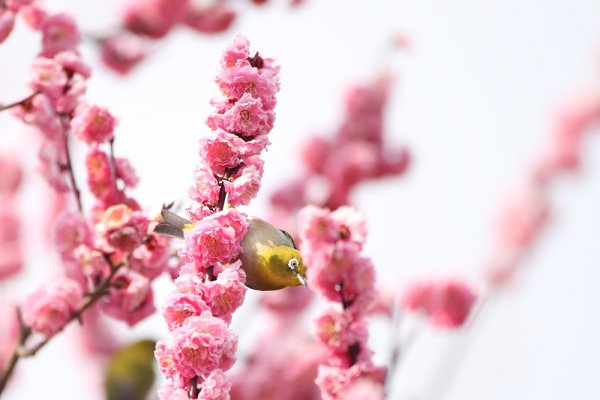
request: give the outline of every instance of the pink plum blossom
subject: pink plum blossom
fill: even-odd
[[[195,294],[189,293],[179,293],[175,292],[170,295],[163,307],[162,313],[169,329],[170,330],[180,327],[187,318],[194,316],[200,316],[205,311],[210,311],[209,307],[201,297]]]
[[[47,17],[44,22],[42,28],[42,56],[51,57],[62,51],[71,50],[75,50],[80,42],[80,34],[77,26],[72,16],[65,13],[59,13]]]
[[[185,240],[184,244],[183,255],[186,261],[195,265],[201,272],[212,265],[219,263],[227,263],[236,257],[242,250],[239,243],[247,231],[248,223],[243,215],[235,209],[229,209],[229,210],[209,216],[197,222],[191,230],[185,232]]]
[[[199,400],[229,400],[230,398],[231,382],[221,369],[216,369],[207,376],[202,384],[200,393],[198,397]]]
[[[23,321],[33,330],[41,333],[48,337],[52,336],[61,330],[72,317],[82,301],[83,294],[79,285],[74,281],[65,277],[62,277],[39,289],[30,295],[23,306]]]
[[[155,354],[158,360],[160,369],[171,380],[188,379],[198,376],[206,376],[216,369],[228,370],[234,364],[237,345],[237,335],[228,328],[227,324],[220,319],[214,317],[208,312],[204,312],[199,316],[188,317],[180,327],[174,329],[165,342],[160,341],[157,345]]]
[[[98,148],[94,147],[89,150],[86,159],[86,164],[88,176],[87,181],[91,192],[99,199],[109,204],[116,201],[118,196],[117,191],[115,178],[110,160],[108,154]]]
[[[58,250],[63,254],[69,254],[76,248],[81,245],[91,245],[92,239],[92,233],[90,228],[85,220],[81,215],[69,212],[65,212],[57,220],[54,232],[54,241]]]
[[[76,108],[74,117],[71,121],[71,128],[74,134],[78,136],[82,140],[89,144],[96,144],[105,143],[113,139],[113,133],[116,122],[116,120],[106,108],[84,103]]]
[[[254,157],[253,160],[247,160],[244,168],[233,177],[232,181],[228,180],[224,181],[223,184],[228,195],[228,203],[235,207],[249,204],[251,200],[255,198],[260,188],[260,183],[262,179],[263,171],[263,162],[260,158]]]
[[[108,244],[114,248],[126,252],[131,252],[142,244],[147,234],[149,222],[148,218],[140,212],[133,210],[125,204],[117,204],[106,209],[100,221],[105,238]]]
[[[137,174],[135,169],[127,158],[117,157],[115,159],[116,176],[124,183],[126,187],[131,188],[135,188],[138,184],[140,179]]]
[[[149,285],[149,280],[145,277],[133,271],[123,269],[118,271],[113,280],[113,284],[107,296],[102,299],[102,308],[105,313],[125,322],[131,327],[155,311],[153,299],[153,292]]]

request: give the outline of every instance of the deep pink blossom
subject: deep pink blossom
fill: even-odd
[[[79,285],[74,281],[65,277],[62,277],[39,289],[30,295],[23,306],[23,321],[33,330],[41,333],[48,337],[52,336],[63,328],[66,323],[71,319],[75,311],[79,306],[82,300],[82,291]]]
[[[14,11],[18,11],[21,7],[31,4],[33,0],[5,0],[5,4],[7,8]]]
[[[72,16],[65,13],[60,13],[51,15],[46,18],[42,27],[42,56],[51,57],[62,51],[71,50],[75,50],[80,42],[80,34],[77,26]]]
[[[74,134],[78,136],[82,140],[89,144],[98,144],[105,143],[113,139],[113,132],[117,121],[106,108],[84,103],[76,108],[74,117],[71,121],[71,128]]]
[[[154,313],[155,309],[153,301],[153,292],[149,285],[149,280],[145,277],[133,271],[123,269],[118,271],[113,280],[113,283],[106,297],[102,298],[102,308],[104,312],[119,320],[126,322],[129,326],[133,326],[146,317]]]
[[[168,379],[178,381],[182,379],[188,379],[198,376],[206,376],[216,369],[228,370],[234,364],[237,345],[237,335],[228,328],[227,324],[220,319],[214,317],[207,311],[198,316],[190,317],[183,322],[182,326],[173,330],[165,342],[160,341],[157,345],[155,354],[158,360],[160,369]]]
[[[64,88],[68,81],[68,77],[62,66],[52,58],[38,57],[33,61],[31,69],[31,76],[29,84],[32,89],[40,90],[47,94],[53,98],[56,98],[60,96],[64,90]]]

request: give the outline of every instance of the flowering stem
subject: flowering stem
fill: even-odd
[[[9,104],[7,105],[1,105],[0,103],[0,112],[7,110],[14,107],[19,106],[29,101],[38,94],[41,92],[37,91],[23,99]]]
[[[189,395],[191,399],[197,399],[200,392],[198,388],[198,378],[197,376],[193,378],[190,385]]]
[[[31,334],[31,329],[27,326],[23,322],[20,310],[17,311],[21,333],[19,342],[15,347],[3,374],[0,378],[0,396],[4,389],[8,380],[17,364],[21,358],[34,356],[40,350],[54,337],[65,329],[72,321],[77,320],[81,322],[81,318],[84,312],[92,306],[106,294],[112,285],[112,280],[116,274],[124,264],[122,263],[115,266],[109,263],[111,272],[104,282],[93,292],[86,295],[86,299],[76,311],[71,316],[63,326],[52,336],[48,337],[29,349],[25,348],[25,343]],[[107,255],[104,257],[108,259]]]

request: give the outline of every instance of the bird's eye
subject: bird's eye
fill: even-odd
[[[289,261],[288,266],[289,268],[293,270],[295,270],[298,266],[298,260],[294,258],[293,258]]]

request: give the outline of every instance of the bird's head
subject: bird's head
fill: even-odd
[[[306,273],[306,269],[303,263],[301,254],[297,249],[287,246],[275,246],[270,250],[266,256],[269,269],[271,275],[270,279],[272,284],[281,287],[307,285]]]

